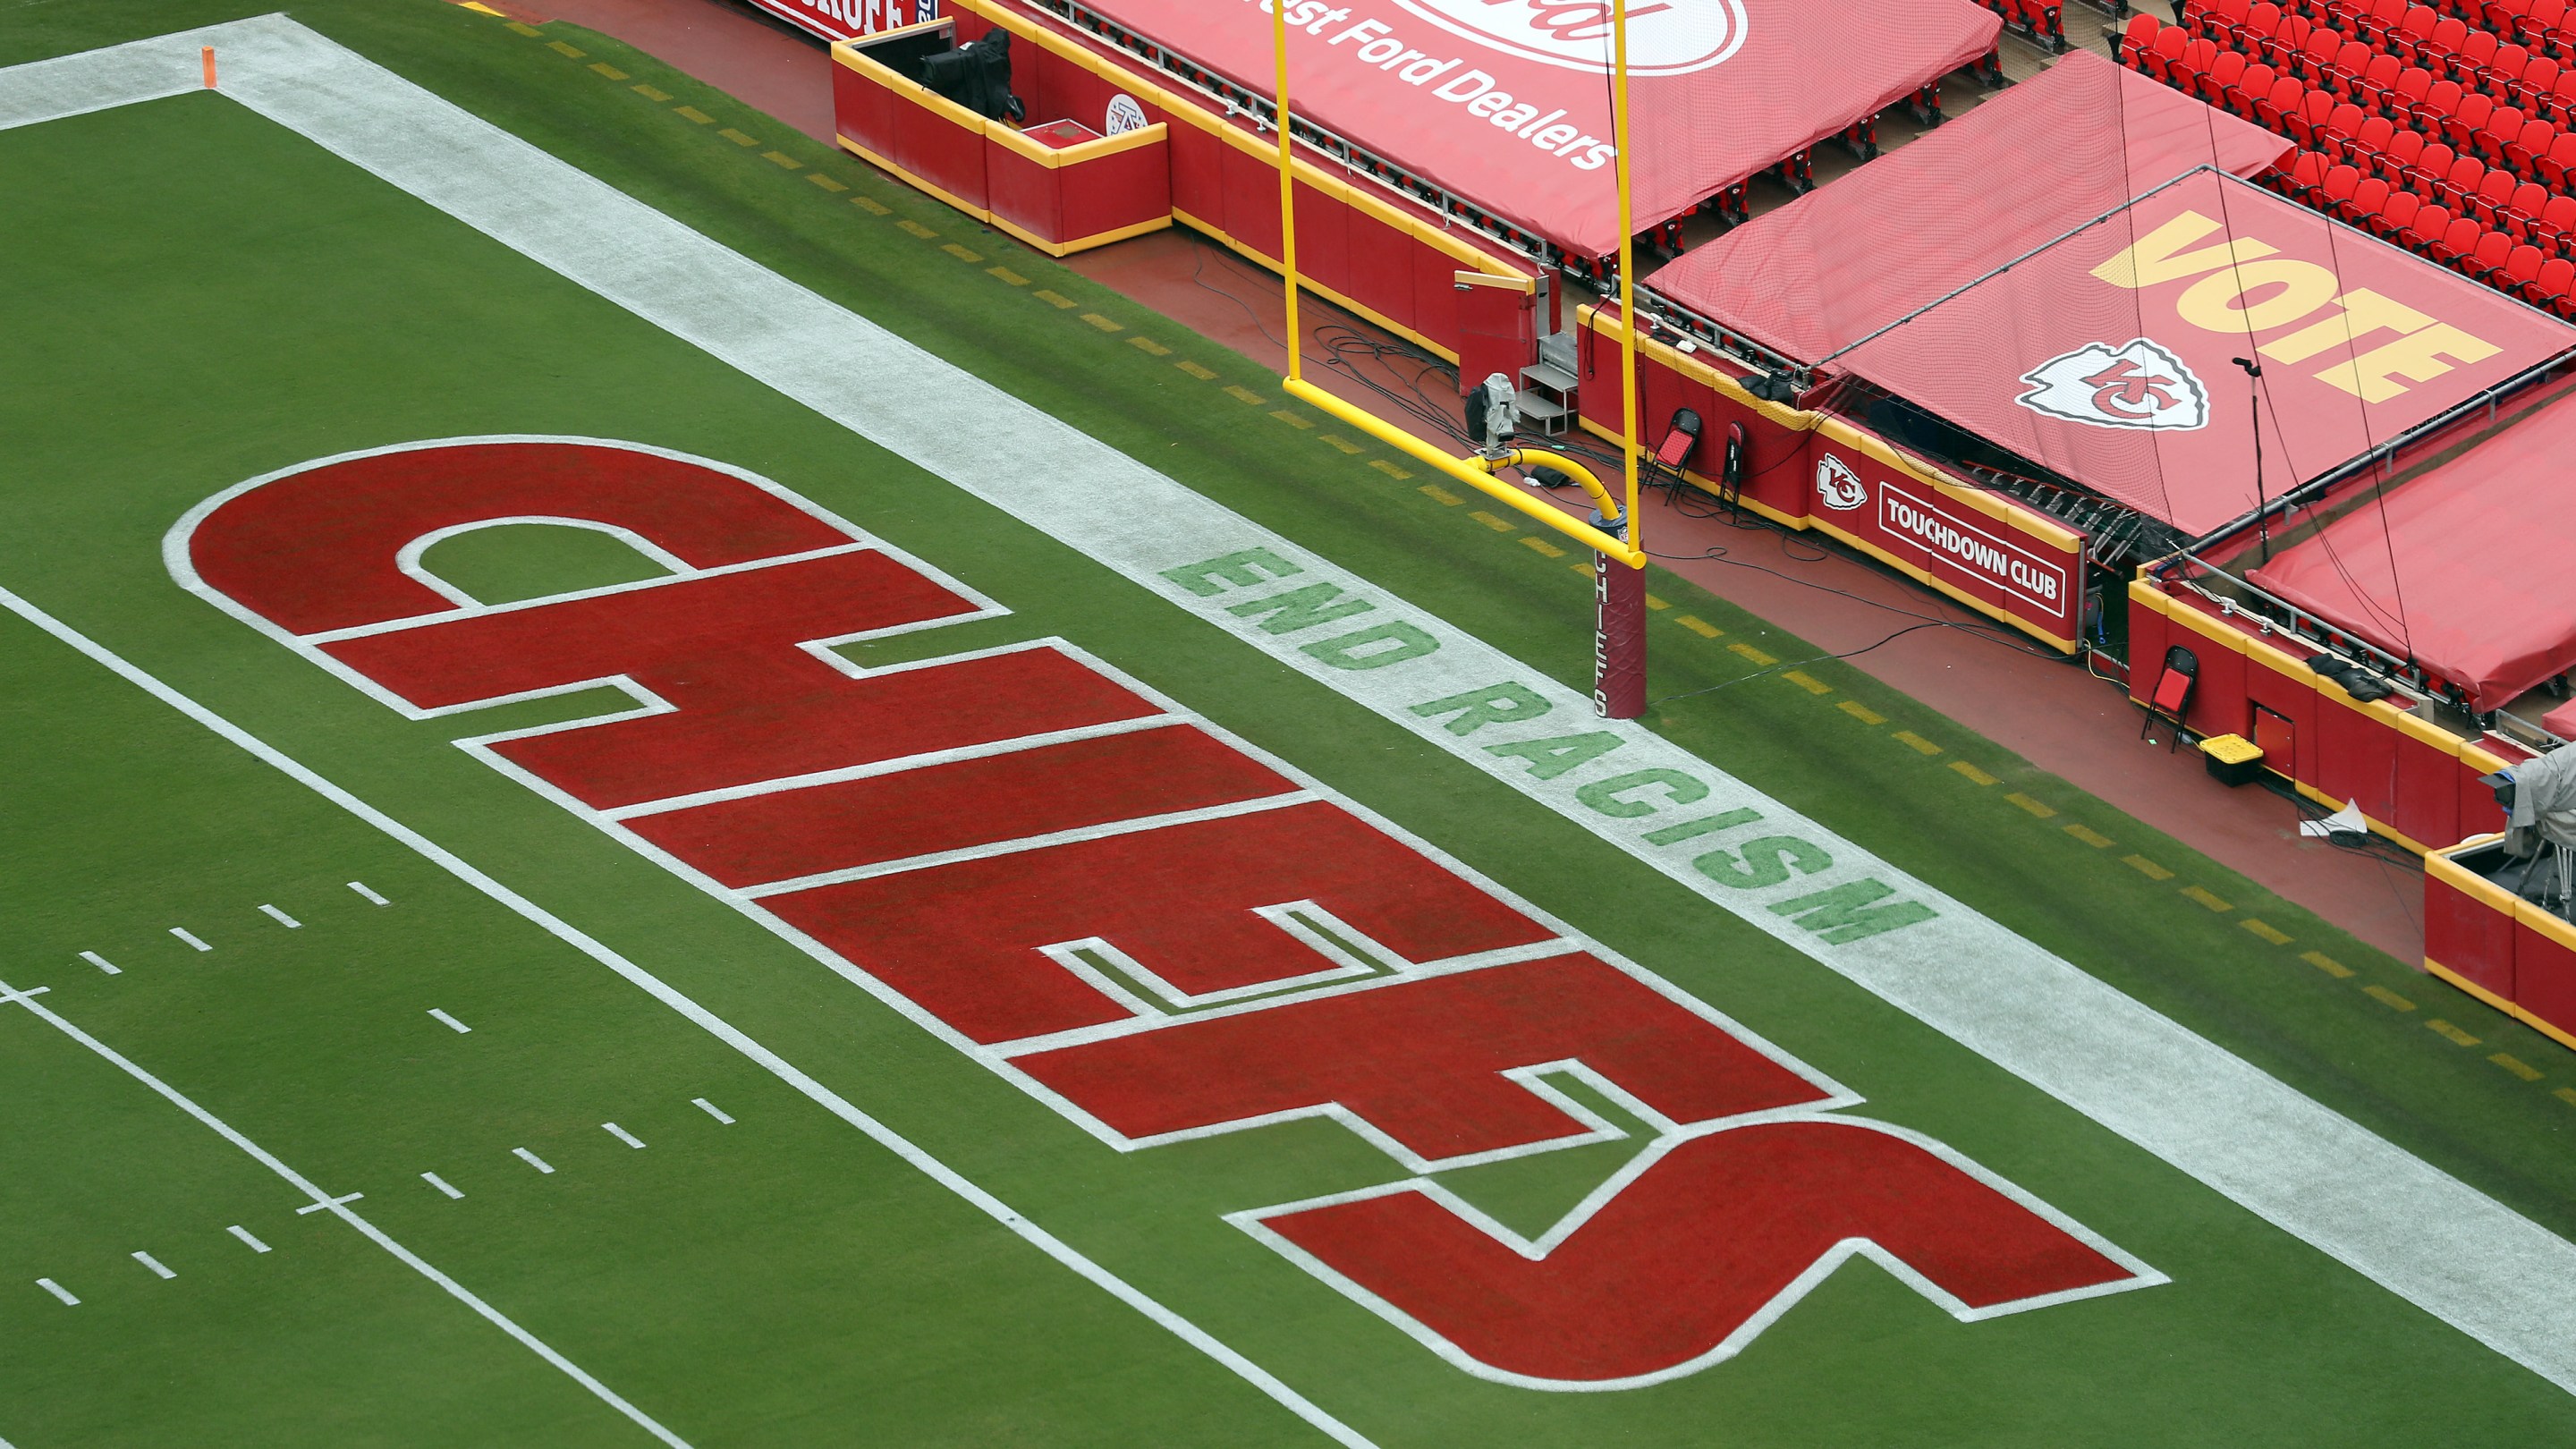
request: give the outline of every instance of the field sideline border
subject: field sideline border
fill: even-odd
[[[1762,909],[1758,893],[1716,893],[1676,853],[1651,850],[1631,828],[1574,807],[1575,781],[1542,781],[1412,713],[1413,703],[1509,680],[1591,724],[1583,697],[1246,520],[282,16],[266,16],[0,71],[0,128],[197,89],[197,47],[220,43],[228,96],[980,498],[985,499],[1532,796],[2273,1223],[2559,1386],[2576,1393],[2576,1247],[1956,902],[1893,870],[1636,725],[1613,725],[1625,765],[1671,766],[1813,839],[1833,842],[1845,877],[1869,872],[1939,910],[1925,926],[1832,948]],[[1424,668],[1341,675],[1162,575],[1246,549],[1266,549],[1311,581],[1382,598],[1386,618],[1410,623],[1438,641]],[[899,374],[915,380],[897,409],[852,379]],[[279,755],[271,761],[396,832],[402,829]],[[1398,698],[1389,680],[1449,683]]]

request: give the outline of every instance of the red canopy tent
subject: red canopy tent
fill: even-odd
[[[1610,4],[1601,0],[1284,0],[1290,28],[1291,109],[1298,115],[1577,255],[1605,256],[1619,245],[1609,99]],[[1634,220],[1640,230],[1691,209],[1712,195],[1871,116],[1991,51],[2001,20],[1965,0],[1641,0],[1630,8]],[[1273,91],[1273,32],[1268,0],[1082,0],[1088,13],[1261,96]]]
[[[2248,177],[2267,168],[2292,147],[2290,141],[2083,51],[2078,52],[1847,177],[1695,249],[1652,276],[1651,291],[1797,362],[1813,363],[2196,167],[2212,165]]]
[[[2259,587],[2467,689],[2477,710],[2494,710],[2576,664],[2576,589],[2568,585],[2576,550],[2576,482],[2568,472],[2576,453],[2576,404],[2562,399],[2389,493],[2383,503],[2367,501],[2248,575]]]
[[[2576,349],[2576,327],[2229,175],[2199,170],[1878,333],[1830,360],[1898,398],[2192,536],[2215,532],[2257,509],[2257,420],[2266,498],[2322,476]],[[2258,359],[2264,372],[2256,389],[2233,362]]]

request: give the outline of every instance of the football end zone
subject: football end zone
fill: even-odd
[[[1333,1119],[1418,1176],[1386,1187],[1232,1213],[1237,1228],[1467,1373],[1532,1388],[1615,1389],[1667,1381],[1735,1353],[1849,1257],[1866,1256],[1951,1316],[1969,1321],[2162,1282],[2155,1269],[1937,1141],[1853,1116],[1857,1095],[1325,785],[1057,639],[868,670],[835,648],[997,616],[1002,606],[778,487],[722,464],[600,439],[446,439],[303,463],[213,497],[171,531],[166,558],[180,583],[406,719],[440,717],[611,684],[633,701],[624,713],[465,740],[476,757],[779,937],[1122,1154],[1304,1117]],[[227,95],[1089,555],[1137,586],[1399,726],[1974,1050],[2328,1255],[2556,1383],[2576,1389],[2576,1271],[2568,1245],[1643,728],[1592,721],[1586,700],[1380,588],[1211,503],[293,24],[273,17],[0,73],[0,125],[21,125],[193,89],[200,47],[221,51]],[[605,963],[1345,1443],[1364,1440],[1301,1393],[1132,1287],[616,953],[15,594],[15,610]],[[667,578],[506,606],[482,606],[424,565],[433,542],[481,527],[535,521],[606,529],[667,569]],[[1521,1236],[1428,1176],[1601,1141],[1621,1130],[1555,1082],[1578,1081],[1648,1128],[1651,1145],[1545,1234]],[[316,502],[366,499],[364,536],[313,547]],[[852,379],[917,376],[897,412]],[[698,500],[690,517],[636,508],[644,488]]]

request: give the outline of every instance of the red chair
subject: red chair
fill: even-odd
[[[2540,216],[2550,198],[2547,190],[2534,182],[2521,182],[2500,209],[2505,227],[2523,241],[2534,241]]]
[[[2297,111],[2284,116],[2283,127],[2286,133],[2304,149],[2329,150],[2321,133],[2333,115],[2338,104],[2331,92],[2311,90],[2303,94]]]
[[[2446,178],[2456,158],[2450,147],[2437,142],[2425,145],[2418,161],[2403,170],[2400,179],[2407,188],[2429,197],[2435,195],[2442,180]]]
[[[2279,78],[2270,66],[2255,62],[2247,66],[2238,82],[2225,90],[2221,97],[2225,108],[2244,118],[2256,119],[2261,98],[2267,95],[2278,82]]]
[[[2408,7],[2407,0],[2370,0],[2360,8],[2352,29],[2375,47],[2385,51],[2391,51],[2391,42],[2403,20]]]
[[[2497,51],[2498,37],[2484,30],[2471,30],[2454,16],[2443,24],[2459,26],[2460,38],[2450,47],[2445,59],[2450,75],[2466,84],[2483,86]]]
[[[2447,209],[2438,205],[2428,204],[2421,207],[2405,226],[2398,239],[2403,246],[2429,256],[2454,219]]]
[[[2318,148],[2334,155],[2341,155],[2353,146],[2365,117],[2359,107],[2349,102],[2336,104],[2326,120],[2317,127]]]
[[[2552,257],[2544,260],[2536,274],[2524,289],[2524,297],[2534,304],[2566,315],[2571,308],[2571,288],[2576,288],[2576,264],[2563,257]]]
[[[2428,253],[2433,259],[2447,266],[2457,267],[2472,251],[2487,232],[2472,219],[2457,215],[2433,242]]]
[[[2394,83],[2389,87],[2383,102],[2384,112],[2411,125],[2414,112],[2426,99],[2433,79],[2430,73],[2419,67],[2408,66],[2402,70]]]
[[[2190,36],[2179,27],[2167,26],[2160,29],[2141,60],[2140,71],[2151,78],[2169,84],[2176,84],[2171,72],[2182,60]]]
[[[2507,212],[2516,190],[2521,183],[2509,172],[2497,169],[2486,171],[2475,191],[2466,197],[2466,213],[2478,219],[2482,225],[2494,230],[2505,231],[2509,225]]]
[[[2329,163],[2316,152],[2300,151],[2295,154],[2295,159],[2286,170],[2276,170],[2267,178],[2275,189],[2294,200],[2306,202],[2315,194],[2326,173]]]
[[[2546,154],[2558,134],[2557,128],[2548,121],[2535,119],[2525,122],[2518,133],[2503,142],[2499,149],[2501,160],[2506,167],[2520,175],[2531,176],[2539,158]]]
[[[2160,31],[2165,28],[2162,22],[2152,15],[2140,13],[2133,16],[2121,36],[2118,47],[2118,58],[2123,65],[2135,70],[2144,70],[2144,57],[2154,44]]]
[[[2566,20],[2567,0],[2533,0],[2532,4],[2513,19],[2513,39],[2529,47],[2541,48],[2551,53],[2558,53],[2558,47],[2547,43]]]
[[[2481,88],[2501,99],[2522,103],[2517,91],[2527,73],[2532,59],[2529,50],[2509,42],[2498,46],[2494,58],[2482,67],[2479,79]]]
[[[2535,179],[2555,190],[2566,190],[2568,168],[2576,163],[2576,132],[2562,132],[2551,144],[2548,151],[2535,159],[2531,173]]]
[[[2450,70],[2469,34],[2467,25],[2455,16],[2442,16],[2437,19],[2425,37],[2415,48],[2418,55],[2434,61],[2445,71]]]
[[[2478,191],[2487,169],[2484,163],[2473,157],[2462,156],[2455,159],[2449,169],[2438,178],[2430,194],[2457,215],[2468,214],[2470,200]]]
[[[2481,93],[2464,94],[2456,108],[2443,119],[2443,133],[2456,150],[2467,151],[2471,144],[2470,138],[2478,128],[2486,124],[2496,107],[2495,100]]]
[[[2576,117],[2576,68],[2563,69],[2557,79],[2551,83],[2550,94],[2545,98],[2541,108],[2543,112],[2564,119]]]
[[[2192,29],[2211,38],[2232,44],[2245,16],[2248,0],[2208,0],[2208,2],[2192,8],[2183,21]]]
[[[2362,93],[2363,76],[2374,59],[2380,58],[2380,54],[2362,41],[2346,41],[2338,47],[2335,55],[2325,68],[2326,79],[2341,93],[2357,99]],[[2322,31],[2318,34],[2331,34],[2335,32]]]
[[[2247,68],[2247,58],[2241,53],[2231,50],[2221,50],[2215,57],[2207,73],[2196,78],[2195,93],[2203,100],[2214,105],[2221,104],[2226,93],[2239,84]]]
[[[2178,645],[2167,648],[2161,672],[2145,705],[2147,720],[2142,724],[2141,739],[2150,738],[2153,726],[2161,720],[2174,732],[2169,752],[2177,746],[2184,732],[2184,722],[2196,687],[2197,661],[2192,650]]]
[[[2565,252],[2570,250],[2570,237],[2576,235],[2576,197],[2557,195],[2545,202],[2530,228],[2530,240],[2547,252]]]
[[[2403,63],[2395,56],[2382,52],[2375,52],[2361,74],[2354,98],[2368,109],[2384,113],[2388,110],[2388,93],[2403,69]]]
[[[2556,113],[2556,103],[2552,90],[2564,71],[2560,61],[2544,56],[2531,56],[2517,79],[2511,84],[2510,93],[2512,102],[2532,114]]]
[[[2473,148],[2492,163],[2501,161],[2505,145],[2519,136],[2530,118],[2519,109],[2508,105],[2494,107],[2486,123],[2471,139]]]
[[[2442,129],[2450,115],[2455,112],[2465,93],[2456,81],[2436,78],[2429,86],[2423,100],[2412,108],[2411,114],[2418,129],[2436,132]]]
[[[2376,213],[2363,219],[2363,226],[2375,235],[2391,240],[2397,239],[2422,209],[2422,199],[2410,191],[2394,190]]]
[[[2351,194],[2336,210],[2336,214],[2348,223],[2362,225],[2368,218],[2377,214],[2385,206],[2390,190],[2387,182],[2374,176],[2360,179]]]
[[[2529,0],[2484,0],[2479,6],[2479,24],[2502,35],[2510,36],[2513,32],[2513,21],[2528,9]]]
[[[2506,233],[2479,228],[2469,249],[2454,260],[2454,266],[2466,275],[2482,281],[2489,280],[2502,270],[2517,244]],[[2454,230],[2475,224],[2464,219],[2454,224]]]
[[[2385,152],[2395,133],[2394,125],[2384,116],[2371,115],[2366,117],[2355,130],[2351,139],[2344,148],[2345,160],[2368,171],[2377,171],[2380,158]]]
[[[2517,295],[2528,296],[2528,290],[2544,264],[2545,259],[2539,248],[2523,243],[2512,248],[2501,268],[2486,279],[2492,284]]]
[[[2381,149],[2376,161],[2376,168],[2380,175],[2401,184],[2408,168],[2418,165],[2426,142],[2422,133],[2411,130],[2396,130]]]
[[[2314,208],[2335,215],[2343,214],[2355,195],[2360,179],[2358,171],[2349,165],[2338,164],[2329,167],[2312,193],[2304,199]]]

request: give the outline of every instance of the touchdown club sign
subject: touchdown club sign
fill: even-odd
[[[2073,639],[2078,626],[2080,544],[2069,546],[2019,530],[2010,523],[1961,502],[1855,448],[1845,449],[1813,434],[1815,518],[1817,525],[2061,639]]]

